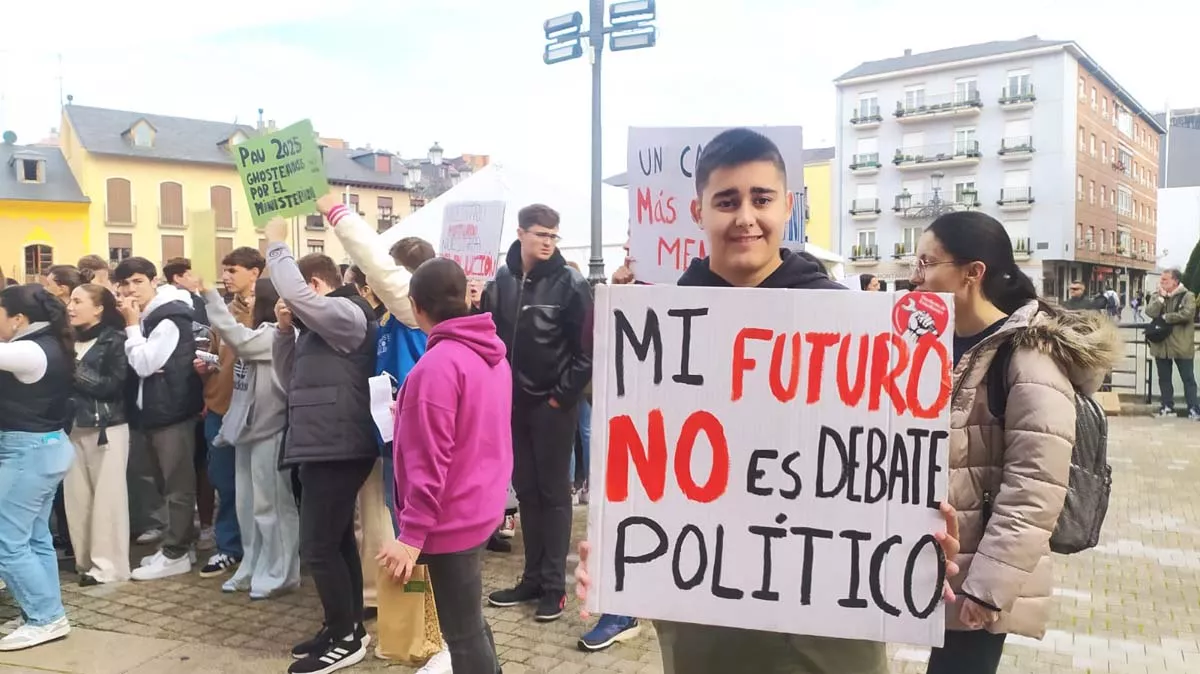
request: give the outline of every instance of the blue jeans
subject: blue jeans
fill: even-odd
[[[578,436],[580,440],[583,466],[581,471],[584,483],[588,480],[590,464],[590,437],[592,410],[590,403],[585,399],[580,399],[579,407]],[[573,450],[571,457],[568,480],[574,483],[576,479],[576,454]]]
[[[0,431],[0,577],[7,585],[29,624],[35,626],[46,625],[65,616],[60,587],[57,559],[49,527],[49,521],[55,495],[74,458],[74,449],[63,431],[40,433]]]
[[[240,561],[244,557],[236,506],[236,458],[234,446],[214,446],[213,441],[221,427],[223,416],[210,411],[205,416],[205,435],[209,450],[208,457],[208,469],[209,481],[217,493],[219,501],[218,509],[214,519],[215,538],[218,551]]]

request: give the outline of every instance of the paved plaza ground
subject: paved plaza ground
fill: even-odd
[[[1007,674],[1065,674],[1072,672],[1153,673],[1200,672],[1200,425],[1178,419],[1164,422],[1144,417],[1119,417],[1111,420],[1110,454],[1115,473],[1113,499],[1100,548],[1058,560],[1055,617],[1044,641],[1010,638],[1001,670]],[[63,642],[22,653],[0,655],[0,674],[55,672],[86,674],[244,674],[286,671],[286,648],[316,631],[320,621],[320,606],[309,584],[299,593],[271,601],[251,603],[244,595],[222,595],[219,579],[205,580],[192,576],[144,584],[131,583],[80,589],[72,576],[64,575],[64,596],[76,632]],[[575,648],[576,637],[585,629],[572,598],[564,619],[546,626],[533,623],[530,609],[484,609],[495,633],[505,673],[605,674],[661,671],[656,643],[649,629],[638,639],[601,653],[583,654]],[[520,535],[513,555],[488,555],[484,587],[489,590],[509,585],[520,573]],[[925,649],[892,647],[894,673],[913,674],[924,671]],[[371,659],[351,671],[382,670],[406,674],[412,669]],[[7,594],[0,596],[0,621],[17,615]],[[575,535],[582,535],[586,518],[582,507],[576,511]]]

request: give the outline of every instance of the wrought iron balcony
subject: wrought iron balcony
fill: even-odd
[[[874,153],[870,153],[856,154],[852,156],[852,161],[849,167],[851,172],[862,175],[867,175],[877,173],[881,166],[880,157],[878,152]]]
[[[881,212],[880,204],[878,198],[857,198],[852,201],[850,209],[850,213],[854,219],[872,219],[878,216]]]
[[[1036,100],[1032,83],[1022,87],[1003,87],[999,102],[1000,106],[1005,109],[1022,109],[1031,107]]]
[[[903,101],[897,101],[896,108],[893,114],[901,123],[940,116],[974,116],[979,114],[983,104],[982,99],[978,91],[972,91],[965,95],[954,93],[932,96],[923,96],[909,104]]]
[[[915,248],[912,244],[898,243],[894,244],[893,259],[901,260],[915,256]]]
[[[1035,151],[1031,136],[1016,136],[1002,139],[1000,148],[998,154],[1003,161],[1019,161],[1029,159]]]
[[[856,262],[865,261],[878,261],[879,257],[877,245],[852,245],[849,259]]]
[[[1032,187],[1006,187],[1001,189],[1000,197],[997,201],[1001,211],[1016,211],[1027,210],[1031,207],[1035,200],[1032,194]]]
[[[1017,238],[1012,240],[1014,258],[1019,261],[1028,260],[1032,256],[1031,241],[1029,237]]]
[[[873,106],[864,111],[860,108],[856,110],[854,115],[850,120],[851,125],[860,128],[872,128],[878,126],[883,120],[880,108],[877,106]]]
[[[935,192],[914,194],[903,192],[895,197],[893,210],[900,218],[911,219],[922,219],[933,218],[946,213],[964,210],[969,210],[980,206],[977,192],[970,190],[963,190],[961,194],[952,200],[946,200],[941,190]]]
[[[978,141],[972,140],[896,149],[892,162],[901,170],[916,170],[944,166],[971,165],[979,163],[981,155]]]

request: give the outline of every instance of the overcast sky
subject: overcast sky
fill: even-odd
[[[541,61],[544,19],[586,7],[584,0],[207,0],[185,14],[168,14],[181,4],[157,0],[5,2],[0,50],[0,127],[16,131],[22,143],[38,141],[59,124],[59,55],[64,89],[78,104],[252,123],[260,107],[281,125],[309,116],[321,134],[388,149],[407,157],[422,155],[435,140],[451,155],[477,152],[524,167],[546,166],[561,180],[588,180],[590,78],[586,59],[546,67]],[[648,50],[604,54],[604,154],[606,175],[624,170],[626,129],[631,125],[803,124],[806,146],[832,145],[835,120],[833,78],[861,62],[963,44],[1036,35],[1049,39],[1075,39],[1149,109],[1200,105],[1200,77],[1195,76],[1195,22],[1181,20],[1187,0],[1140,4],[1122,0],[1011,0],[974,6],[957,1],[658,0],[659,46]]]

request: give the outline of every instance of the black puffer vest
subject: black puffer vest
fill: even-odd
[[[291,378],[287,383],[289,424],[281,460],[282,466],[319,462],[377,458],[379,454],[374,425],[370,412],[369,378],[374,374],[378,324],[371,306],[348,285],[329,294],[350,301],[362,310],[366,318],[367,331],[361,344],[351,354],[337,351],[315,332],[298,323],[299,334],[295,347]]]
[[[196,346],[192,330],[193,318],[193,307],[178,301],[170,301],[153,310],[143,321],[143,334],[149,336],[161,321],[172,321],[176,326],[180,335],[176,347],[161,370],[142,380],[131,371],[127,382],[127,413],[131,427],[141,430],[153,430],[177,424],[197,417],[204,407],[202,381],[193,368]],[[142,404],[140,409],[137,404],[139,381],[142,389]]]
[[[0,430],[36,433],[47,433],[64,430],[69,426],[71,414],[70,398],[72,391],[72,362],[67,357],[59,340],[46,327],[19,337],[15,341],[30,341],[38,345],[46,354],[47,368],[42,378],[32,383],[22,383],[12,374],[6,371],[0,371]]]

